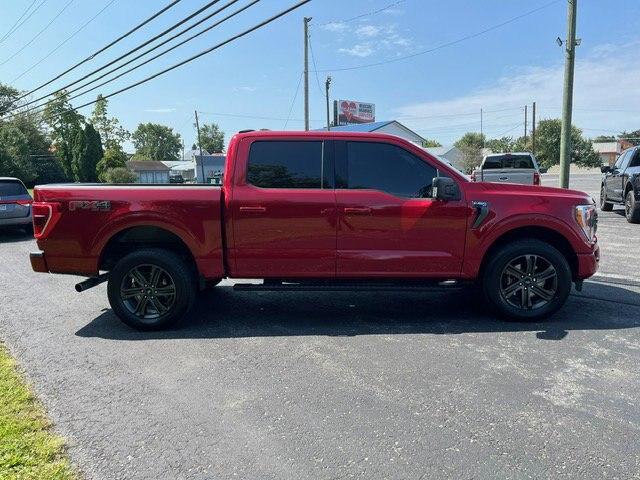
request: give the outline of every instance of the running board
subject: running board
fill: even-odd
[[[233,289],[239,291],[299,291],[303,292],[316,291],[327,291],[331,292],[340,291],[389,291],[406,292],[410,291],[457,290],[462,289],[465,285],[455,280],[444,280],[446,281],[435,282],[379,283],[371,282],[349,283],[311,283],[269,282],[261,284],[255,284],[241,283],[233,285]]]

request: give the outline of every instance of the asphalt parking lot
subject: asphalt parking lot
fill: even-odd
[[[425,294],[335,293],[239,293],[224,285],[202,296],[183,329],[156,333],[138,333],[121,324],[109,309],[104,285],[78,295],[72,288],[78,278],[32,273],[26,254],[35,247],[34,241],[16,233],[0,233],[0,336],[19,361],[48,410],[57,430],[68,439],[71,457],[88,479],[349,478],[638,478],[640,470],[640,255],[640,225],[629,225],[617,211],[600,214],[601,269],[596,281],[586,282],[583,293],[574,292],[565,308],[549,322],[529,324],[506,323],[493,319],[458,292]],[[597,196],[598,175],[574,176],[572,186]],[[545,176],[545,184],[557,184],[557,178]]]

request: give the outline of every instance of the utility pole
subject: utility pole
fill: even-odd
[[[569,188],[569,182],[571,150],[571,134],[573,89],[574,71],[576,39],[576,28],[577,0],[568,0],[567,37],[565,43],[565,63],[564,82],[563,105],[561,135],[560,154],[560,186],[563,188]]]
[[[536,102],[534,101],[532,105],[532,152],[535,156],[535,150],[536,128]]]
[[[195,117],[197,132],[197,137],[200,157],[201,163],[201,170],[203,181],[203,183],[206,183],[204,164],[203,152],[202,151],[201,140],[199,124],[198,113],[196,109],[195,112]]]
[[[326,101],[326,113],[327,131],[329,131],[331,126],[330,121],[330,106],[329,97],[330,85],[332,80],[332,76],[327,76],[326,83],[325,81]]]
[[[308,29],[309,23],[312,19],[312,17],[304,17],[303,22],[304,20],[304,111],[305,127],[305,131],[309,131],[309,75],[308,60],[309,38]]]
[[[527,136],[528,128],[527,130],[528,124],[527,126],[528,120],[528,107],[526,104],[524,107],[524,143],[526,144]]]
[[[483,125],[483,108],[481,108],[480,111],[480,130],[482,141],[483,147],[484,149],[484,144]]]

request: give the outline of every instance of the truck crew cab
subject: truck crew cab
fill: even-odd
[[[640,147],[633,147],[621,153],[613,167],[607,166],[602,166],[601,170],[603,174],[600,199],[600,206],[602,211],[612,211],[614,204],[623,204],[625,208],[625,216],[627,221],[631,223],[640,223]]]
[[[174,323],[184,316],[195,301],[197,288],[228,278],[265,279],[263,284],[236,284],[234,288],[249,290],[379,290],[414,289],[476,282],[489,305],[501,316],[530,321],[551,315],[563,305],[572,287],[595,273],[600,255],[595,233],[597,216],[594,201],[583,192],[512,184],[475,183],[415,145],[395,136],[366,133],[260,131],[239,133],[230,140],[222,187],[203,185],[53,185],[35,187],[34,230],[40,251],[30,254],[34,271],[73,274],[91,277],[76,286],[79,291],[108,280],[108,298],[115,313],[128,325],[141,329],[159,329]]]

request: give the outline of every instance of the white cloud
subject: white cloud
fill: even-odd
[[[166,113],[171,113],[176,111],[178,109],[174,108],[155,108],[151,109],[148,109],[144,110],[145,112],[154,113],[161,113],[159,114]]]
[[[348,29],[348,25],[346,23],[340,22],[333,22],[322,25],[321,28],[328,31],[338,33],[346,31]]]
[[[378,36],[382,30],[382,28],[377,26],[371,25],[362,25],[356,29],[356,33],[359,37],[370,38]]]
[[[466,94],[445,100],[423,102],[404,106],[395,110],[396,116],[410,127],[429,137],[438,137],[447,142],[459,137],[467,130],[479,130],[479,108],[488,112],[484,119],[485,132],[490,136],[496,136],[513,126],[512,135],[519,135],[518,124],[523,122],[524,115],[519,108],[537,101],[538,119],[558,118],[561,114],[564,65],[559,62],[549,67],[529,66],[517,67],[505,73],[490,86],[476,89]],[[640,126],[640,55],[635,45],[628,44],[623,47],[607,45],[597,47],[576,62],[574,89],[574,106],[573,123],[583,129],[586,137],[625,130],[636,129]],[[475,111],[478,115],[468,114]]]
[[[252,93],[256,91],[257,89],[256,87],[248,86],[236,86],[238,87],[234,87],[233,90],[235,92],[248,93]]]
[[[339,51],[340,53],[344,53],[349,55],[363,58],[372,55],[374,51],[373,47],[369,44],[357,44],[350,48],[340,48]]]
[[[344,47],[339,49],[339,52],[353,56],[361,57],[368,57],[375,53],[393,51],[397,54],[402,54],[401,50],[412,46],[414,42],[398,33],[396,24],[380,25],[375,25],[366,23],[360,25],[351,31],[351,37],[354,42],[360,42],[349,48]],[[342,35],[341,42],[347,41],[347,37],[346,24],[345,29],[341,31]]]

